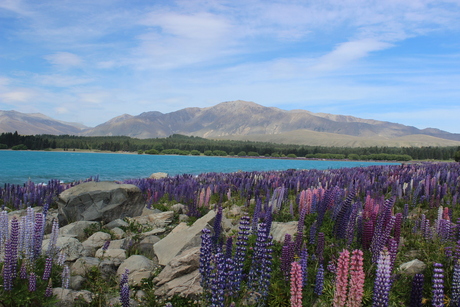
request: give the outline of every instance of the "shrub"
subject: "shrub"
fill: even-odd
[[[0,149],[8,149],[8,146],[5,144],[0,144]]]
[[[152,148],[152,149],[145,151],[145,154],[156,155],[160,154],[159,153],[159,151],[155,149]]]
[[[11,148],[13,150],[27,150],[27,146],[23,144],[18,144],[20,145],[16,145]]]
[[[291,153],[292,154],[288,154],[287,157],[290,158],[297,158],[297,156],[295,154]]]
[[[201,155],[200,151],[196,150],[193,150],[189,153],[192,155],[198,156]]]
[[[215,150],[214,152],[213,150],[213,155],[218,156],[227,156],[227,152],[222,150]]]
[[[249,156],[259,156],[259,153],[252,151],[251,151],[246,154]]]
[[[456,162],[460,162],[460,150],[458,151],[454,154],[454,159]]]
[[[247,155],[245,151],[241,151],[236,155],[239,156],[246,156]]]
[[[204,153],[205,156],[212,156],[213,154],[214,153],[210,150],[205,150]]]

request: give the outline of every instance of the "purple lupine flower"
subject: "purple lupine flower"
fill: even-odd
[[[9,236],[8,216],[8,215],[7,211],[2,211],[0,215],[0,252],[4,251],[4,248]]]
[[[390,238],[388,244],[388,251],[390,255],[390,261],[392,270],[393,269],[397,254],[398,248],[398,244],[396,240],[392,238]]]
[[[215,307],[223,307],[225,298],[224,295],[226,281],[225,280],[226,276],[225,275],[225,258],[223,253],[217,253],[214,257],[214,266],[211,275],[210,289],[211,291],[211,302],[210,306]]]
[[[380,252],[387,241],[389,237],[391,231],[394,225],[395,221],[395,216],[391,216],[388,222],[383,231],[378,231],[379,235],[377,238],[374,232],[374,236],[373,241],[371,245],[371,249],[373,256],[373,262],[376,262],[380,256]],[[374,243],[375,240],[375,245]]]
[[[212,237],[213,249],[214,252],[217,252],[221,250],[221,239],[220,237],[222,229],[222,207],[220,204],[217,209],[217,212],[214,221],[213,230],[214,228],[214,236]]]
[[[129,285],[128,283],[124,283],[121,287],[120,294],[120,301],[122,305],[122,307],[129,307],[130,305],[130,296]]]
[[[394,233],[394,239],[396,240],[397,244],[398,245],[399,245],[401,230],[401,226],[403,218],[403,214],[401,213],[397,213],[395,216]]]
[[[248,237],[250,229],[250,218],[247,216],[243,216],[240,221],[239,231],[236,244],[236,251],[234,257],[234,283],[233,288],[234,292],[238,292],[240,288],[241,281],[243,276],[242,275],[243,267],[246,256],[247,245]]]
[[[205,227],[202,231],[203,233],[201,237],[202,241],[200,251],[200,265],[199,269],[201,276],[201,286],[205,289],[209,288],[210,282],[211,267],[212,253],[212,239],[210,234],[210,230]]]
[[[26,261],[23,261],[21,265],[20,272],[20,279],[27,279],[27,272]]]
[[[291,241],[291,235],[287,233],[285,235],[285,239],[283,244],[281,256],[281,271],[283,274],[286,280],[288,280],[290,271],[291,269],[291,263],[293,262],[294,258],[294,242]]]
[[[434,263],[433,285],[432,289],[433,295],[432,302],[432,306],[438,307],[442,307],[444,304],[443,299],[444,301],[444,289],[443,291],[444,285],[443,286],[444,280],[444,276],[443,274],[444,272],[442,268],[442,264],[438,263]]]
[[[415,274],[414,278],[413,276],[412,284],[410,300],[410,307],[422,307],[423,291],[424,275],[422,274]]]
[[[325,242],[325,234],[322,232],[321,231],[318,235],[318,240],[316,249],[316,253],[318,261],[318,262],[322,262],[323,261],[323,257]]]
[[[129,269],[125,268],[125,272],[122,274],[120,282],[120,301],[123,307],[129,307],[130,305],[130,295],[128,279],[129,273]]]
[[[36,276],[34,272],[32,272],[28,275],[28,279],[29,283],[28,286],[28,290],[29,292],[33,292],[36,291]]]
[[[123,285],[128,283],[129,273],[129,269],[125,268],[125,272],[122,274],[120,282],[120,292]]]
[[[317,221],[316,219],[310,227],[309,239],[309,243],[313,245],[316,243],[316,239],[317,225]]]
[[[47,252],[47,256],[49,257],[53,257],[55,254],[57,250],[57,249],[56,245],[59,234],[59,227],[58,220],[56,219],[54,219],[52,225],[52,229],[48,247]]]
[[[373,307],[384,307],[388,306],[388,302],[391,285],[391,263],[390,256],[386,247],[380,252],[380,257],[378,258],[377,263],[376,278],[374,283],[373,300]]]
[[[271,236],[267,236],[266,227],[265,223],[261,223],[259,226],[259,230],[257,235],[252,262],[251,268],[248,275],[248,289],[256,292],[260,294],[259,299],[264,300],[268,292],[268,288],[270,280],[271,270],[271,262],[272,258],[271,253],[272,252],[271,245]]]
[[[61,276],[62,286],[62,288],[67,289],[68,289],[69,285],[70,277],[70,270],[68,265],[65,265],[63,268]]]
[[[109,240],[107,240],[102,247],[102,250],[103,252],[107,251],[108,247],[109,248],[111,241]]]
[[[52,265],[53,259],[52,257],[47,257],[46,260],[44,272],[42,278],[44,280],[48,280],[50,278],[51,274]]]
[[[455,263],[453,272],[452,285],[452,305],[455,307],[459,307],[460,305],[460,261],[457,260]]]
[[[11,271],[13,278],[15,278],[17,274],[17,262],[18,258],[19,238],[20,235],[19,230],[19,221],[14,217],[11,221],[10,245],[10,248],[11,256],[9,265],[11,266]]]
[[[409,204],[406,203],[404,206],[403,213],[403,218],[405,221],[408,217],[409,213]]]
[[[37,213],[35,214],[34,235],[33,241],[34,243],[34,247],[33,258],[36,259],[40,257],[42,246],[42,242],[44,230],[44,218],[42,214],[41,213]]]
[[[57,261],[57,265],[62,266],[64,265],[67,255],[66,254],[63,250],[61,250],[58,255]]]
[[[49,279],[48,285],[46,289],[45,290],[45,295],[43,296],[47,297],[51,297],[53,293],[52,284],[51,279]]]
[[[303,288],[307,286],[308,276],[308,252],[306,248],[303,248],[301,252],[300,257],[299,263],[301,267],[302,271]]]
[[[305,223],[305,217],[307,210],[306,206],[305,206],[301,209],[298,223],[297,232],[295,238],[295,243],[294,248],[295,246],[295,252],[297,255],[300,254],[301,249],[303,240],[303,234]]]
[[[315,283],[314,293],[318,295],[322,295],[323,290],[324,286],[324,270],[323,265],[321,262],[317,271]]]

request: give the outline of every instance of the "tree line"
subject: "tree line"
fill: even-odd
[[[120,151],[159,154],[187,154],[226,155],[243,155],[241,154],[278,157],[289,156],[325,159],[357,159],[384,160],[397,157],[401,160],[413,159],[418,160],[432,159],[437,160],[452,160],[460,150],[460,146],[440,147],[389,147],[385,146],[361,147],[336,147],[278,144],[266,142],[261,142],[226,140],[213,140],[192,136],[187,136],[175,134],[165,138],[143,139],[138,139],[125,136],[84,136],[62,135],[20,135],[16,132],[9,132],[0,134],[0,149],[19,149],[42,150],[61,148],[65,150],[79,149],[83,150]]]

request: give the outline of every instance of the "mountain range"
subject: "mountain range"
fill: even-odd
[[[180,134],[215,139],[228,139],[258,141],[307,145],[364,147],[373,146],[460,146],[460,135],[432,128],[422,129],[395,123],[359,118],[351,116],[315,113],[304,110],[284,110],[273,107],[267,107],[251,102],[238,100],[218,104],[214,106],[205,108],[191,107],[168,113],[154,111],[142,113],[136,116],[125,114],[114,118],[93,128],[85,127],[81,125],[54,120],[41,114],[26,114],[13,111],[0,111],[0,132],[12,132],[16,131],[20,134],[69,134],[87,136],[117,136],[122,135],[137,138],[151,138],[166,137],[173,134]]]

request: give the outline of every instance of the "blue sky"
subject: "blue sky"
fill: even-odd
[[[307,1],[237,0],[222,1],[204,0],[166,1],[129,0],[56,0],[0,0],[0,110],[15,110],[28,113],[39,112],[59,120],[77,122],[90,126],[95,126],[124,113],[135,115],[148,111],[172,112],[187,107],[208,107],[221,102],[241,99],[287,110],[298,109],[389,121],[422,128],[432,127],[460,134],[460,0],[433,1],[427,0],[311,0]]]

